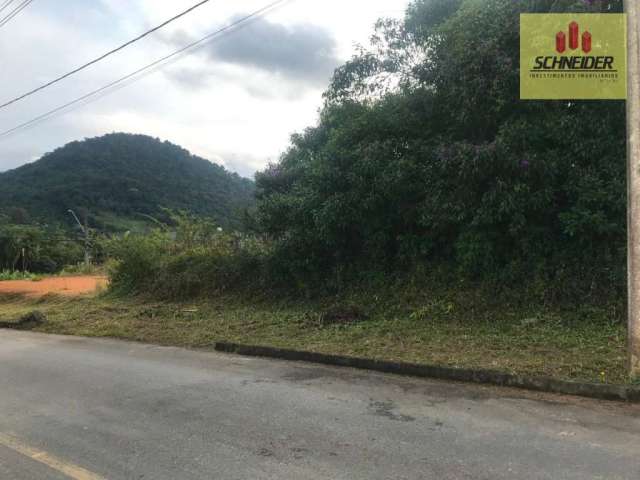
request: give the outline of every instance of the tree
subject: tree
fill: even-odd
[[[584,294],[614,287],[620,292],[624,283],[625,206],[624,102],[520,102],[519,97],[519,14],[523,12],[617,10],[621,2],[606,2],[590,5],[582,1],[470,0],[419,0],[410,5],[403,22],[379,21],[371,50],[364,50],[336,71],[317,125],[292,138],[291,146],[279,162],[257,176],[259,226],[276,241],[291,269],[331,272],[352,267],[383,268],[438,263],[474,276],[507,280],[537,278],[551,285],[574,285],[562,291]]]

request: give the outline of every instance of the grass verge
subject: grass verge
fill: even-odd
[[[528,375],[544,375],[561,379],[603,383],[627,383],[624,365],[626,332],[617,307],[582,307],[578,309],[537,309],[492,302],[471,293],[429,295],[403,292],[403,294],[383,297],[356,293],[347,297],[306,300],[251,298],[229,295],[188,303],[169,303],[140,298],[123,298],[108,294],[95,297],[65,298],[53,296],[31,299],[13,295],[0,297],[0,321],[10,321],[34,310],[41,310],[47,317],[47,322],[36,330],[49,333],[125,339],[157,344],[190,347],[210,347],[216,340],[354,356],[457,367],[482,368]]]

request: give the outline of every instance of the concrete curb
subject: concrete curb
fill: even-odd
[[[417,377],[510,387],[536,391],[579,396],[607,400],[634,402],[640,402],[640,386],[593,384],[564,381],[546,377],[529,377],[487,370],[463,369],[367,359],[257,346],[250,346],[224,342],[215,343],[215,351],[247,356],[262,357],[295,361],[301,361],[335,366],[346,367]]]

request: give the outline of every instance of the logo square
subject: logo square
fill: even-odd
[[[625,14],[522,14],[520,20],[520,63],[520,98],[524,100],[615,99],[619,100],[627,98],[627,26]]]

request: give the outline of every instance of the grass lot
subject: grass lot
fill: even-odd
[[[47,315],[47,323],[38,329],[42,332],[127,339],[157,344],[190,347],[207,347],[220,340],[374,358],[461,367],[478,367],[524,374],[546,375],[564,379],[612,383],[625,383],[625,329],[621,319],[623,314],[618,307],[537,310],[488,301],[477,293],[428,295],[422,292],[404,292],[400,295],[382,297],[355,294],[348,297],[306,301],[274,300],[270,298],[242,298],[231,295],[190,303],[167,303],[138,298],[121,298],[110,295],[70,299],[49,296],[41,299],[28,299],[17,296],[0,297],[0,322],[13,320],[30,311],[39,310]]]

